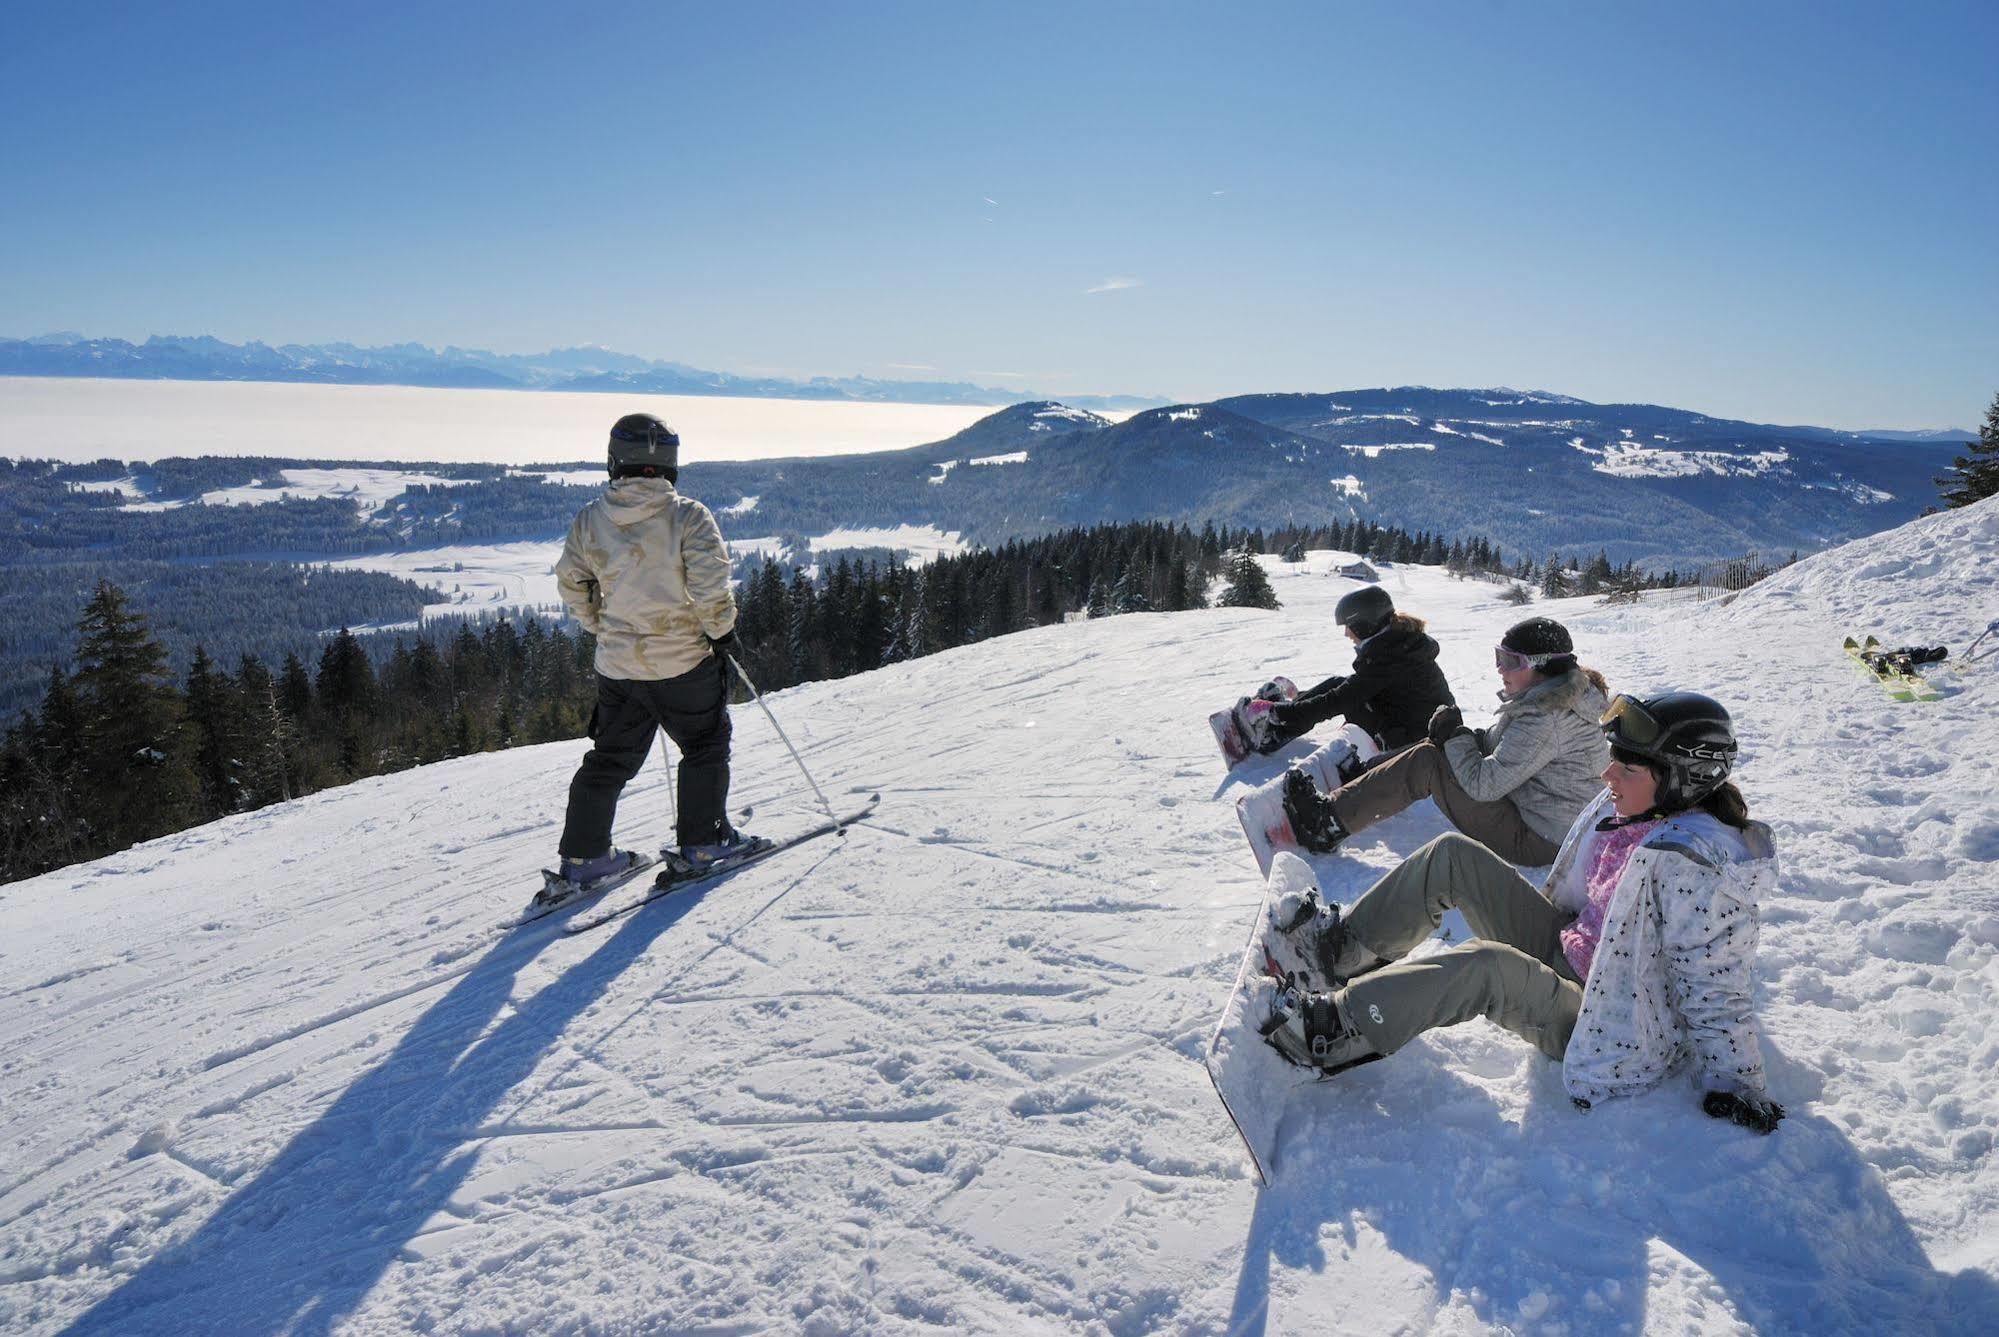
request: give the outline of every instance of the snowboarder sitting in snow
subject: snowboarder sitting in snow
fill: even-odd
[[[1256,1001],[1264,1035],[1289,1059],[1330,1073],[1392,1053],[1427,1029],[1486,1016],[1563,1063],[1566,1088],[1579,1106],[1656,1084],[1690,1048],[1705,1112],[1768,1133],[1785,1113],[1767,1097],[1751,998],[1759,897],[1772,886],[1778,869],[1769,829],[1750,820],[1742,794],[1727,780],[1738,748],[1727,711],[1704,694],[1672,693],[1643,700],[1619,695],[1602,717],[1612,754],[1602,776],[1608,787],[1572,825],[1545,885],[1538,891],[1499,855],[1460,834],[1438,837],[1363,894],[1344,915],[1309,891],[1298,905],[1276,907],[1265,947],[1288,979],[1264,979],[1267,994]],[[1432,932],[1450,907],[1459,908],[1478,939],[1413,961],[1401,959]]]
[[[1355,646],[1353,673],[1331,677],[1287,703],[1274,703],[1262,717],[1268,723],[1255,748],[1265,754],[1332,718],[1341,717],[1370,733],[1384,751],[1393,751],[1422,739],[1432,712],[1455,701],[1447,681],[1436,662],[1440,648],[1419,618],[1395,612],[1390,594],[1378,585],[1366,585],[1343,596],[1336,606],[1334,619]]]
[[[1294,832],[1306,849],[1329,853],[1349,836],[1429,796],[1455,827],[1513,862],[1540,867],[1555,858],[1561,834],[1598,793],[1605,751],[1597,720],[1606,705],[1606,685],[1600,673],[1578,664],[1568,630],[1548,618],[1536,617],[1511,626],[1494,651],[1502,687],[1497,721],[1485,731],[1468,728],[1455,704],[1438,705],[1428,720],[1425,739],[1353,776],[1330,794],[1319,794],[1308,775],[1295,765],[1284,777],[1284,806]]]
[[[611,430],[608,455],[609,488],[576,515],[555,570],[561,595],[572,616],[596,638],[597,701],[589,732],[594,743],[573,778],[560,848],[562,876],[580,884],[617,874],[636,858],[610,844],[618,795],[644,763],[659,728],[680,749],[677,830],[682,857],[697,867],[728,856],[755,839],[735,832],[726,817],[730,737],[727,655],[737,650],[728,550],[709,509],[676,491],[679,438],[651,414],[620,417]]]

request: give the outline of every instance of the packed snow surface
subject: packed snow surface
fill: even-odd
[[[1999,610],[1999,503],[1985,503],[1810,558],[1729,603],[1675,596],[1612,609],[1582,599],[1510,609],[1494,587],[1403,564],[1382,573],[1399,606],[1427,617],[1473,724],[1492,704],[1491,644],[1525,610],[1559,616],[1616,689],[1709,688],[1734,710],[1745,746],[1738,777],[1781,845],[1782,886],[1763,907],[1759,1002],[1773,1091],[1790,1115],[1770,1138],[1704,1118],[1686,1079],[1582,1113],[1565,1098],[1556,1066],[1483,1020],[1431,1034],[1386,1060],[1302,1090],[1287,1105],[1275,1187],[1259,1192],[1200,1063],[1261,889],[1231,803],[1304,745],[1224,776],[1204,716],[1279,671],[1305,683],[1346,666],[1330,620],[1343,553],[1268,565],[1283,610],[1141,614],[1046,628],[771,697],[770,704],[835,803],[880,788],[877,819],[574,937],[555,920],[503,933],[553,853],[578,741],[455,760],[233,818],[0,891],[0,1328],[9,1332],[1598,1333],[1999,1332],[1999,810],[1991,796],[1999,707],[1991,658],[1948,676],[1936,703],[1896,705],[1839,652],[1846,632],[1960,645]],[[744,828],[778,835],[812,821],[815,803],[761,712],[737,709],[735,804]],[[1314,862],[1326,889],[1344,900],[1443,828],[1426,803]],[[666,776],[652,764],[625,795],[618,838],[643,849],[670,834]]]

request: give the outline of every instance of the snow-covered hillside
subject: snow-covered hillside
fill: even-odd
[[[1685,1082],[1578,1114],[1550,1063],[1484,1022],[1452,1029],[1299,1095],[1289,1110],[1276,1187],[1260,1194],[1199,1062],[1260,890],[1231,802],[1278,759],[1224,777],[1203,716],[1278,670],[1307,681],[1343,667],[1330,554],[1270,569],[1285,609],[1131,616],[1043,629],[772,699],[830,792],[885,791],[879,819],[575,937],[551,922],[501,934],[552,853],[577,742],[465,759],[317,795],[0,891],[0,1319],[7,1332],[1462,1332],[1999,1331],[1999,809],[1990,794],[1999,734],[1999,658],[1964,671],[1934,704],[1895,705],[1839,653],[1847,630],[1954,644],[1999,612],[1999,503],[1929,518],[1809,560],[1729,603],[1548,604],[1617,689],[1707,688],[1734,708],[1746,746],[1739,779],[1781,841],[1783,888],[1765,907],[1760,997],[1774,1090],[1791,1115],[1769,1139],[1706,1119]],[[1491,703],[1493,640],[1518,615],[1487,586],[1407,567],[1383,573],[1401,606],[1427,616],[1473,716]],[[811,820],[810,798],[760,713],[737,711],[738,800],[750,829],[777,834]],[[1425,804],[1316,865],[1343,900],[1441,828]],[[655,765],[627,796],[618,831],[632,845],[669,832],[665,778]]]

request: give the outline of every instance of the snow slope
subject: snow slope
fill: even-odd
[[[1989,660],[1928,705],[1894,705],[1838,652],[1845,629],[1957,643],[1994,614],[1999,508],[1988,502],[1812,558],[1731,603],[1549,604],[1618,689],[1706,686],[1737,710],[1751,805],[1777,828],[1786,870],[1764,920],[1761,1004],[1774,1091],[1792,1113],[1770,1139],[1704,1119],[1685,1082],[1578,1114],[1549,1063],[1482,1021],[1428,1036],[1392,1058],[1300,1092],[1288,1110],[1277,1187],[1260,1195],[1199,1063],[1259,892],[1231,799],[1280,763],[1266,758],[1225,779],[1202,717],[1279,669],[1307,682],[1343,666],[1330,625],[1335,554],[1269,568],[1285,609],[1132,616],[1047,628],[772,699],[829,792],[886,791],[878,820],[573,938],[551,923],[499,934],[553,850],[576,743],[441,763],[222,822],[0,892],[0,1321],[6,1332],[1464,1332],[1999,1331],[1998,810],[1989,794],[1999,701]],[[1385,570],[1399,604],[1427,616],[1474,718],[1491,699],[1491,643],[1520,612],[1431,568]],[[737,711],[737,791],[750,829],[779,833],[811,820],[811,800],[760,713]],[[1441,828],[1425,804],[1317,865],[1343,899]],[[668,834],[666,783],[655,765],[629,791],[618,831],[637,846]]]

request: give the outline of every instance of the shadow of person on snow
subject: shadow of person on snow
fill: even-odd
[[[1830,1120],[1797,1110],[1768,1138],[1705,1117],[1685,1077],[1676,1074],[1652,1092],[1578,1112],[1567,1099],[1558,1068],[1503,1033],[1475,1022],[1420,1039],[1386,1060],[1296,1091],[1287,1109],[1275,1182],[1256,1202],[1232,1308],[1230,1333],[1261,1334],[1268,1317],[1271,1259],[1289,1268],[1325,1269],[1329,1253],[1361,1255],[1382,1288],[1420,1284],[1425,1272],[1438,1300],[1468,1304],[1480,1323],[1531,1327],[1554,1323],[1595,1331],[1644,1330],[1648,1297],[1662,1281],[1691,1296],[1699,1311],[1661,1316],[1666,1324],[1726,1322],[1717,1287],[1736,1317],[1767,1333],[1999,1331],[1999,1282],[1981,1271],[1938,1271],[1876,1171]],[[1527,1063],[1528,1105],[1516,1120],[1456,1064],[1466,1061],[1453,1034],[1478,1029],[1469,1062],[1478,1069]],[[1386,1253],[1411,1263],[1410,1278],[1389,1278],[1377,1258]],[[1772,1052],[1771,1070],[1783,1074],[1787,1063]]]
[[[324,1333],[340,1324],[433,1215],[444,1209],[479,1160],[476,1129],[608,985],[725,878],[632,913],[597,949],[525,999],[515,998],[516,978],[558,934],[505,937],[408,1028],[391,1053],[367,1070],[186,1239],[161,1251],[65,1329],[73,1334],[187,1331]]]

